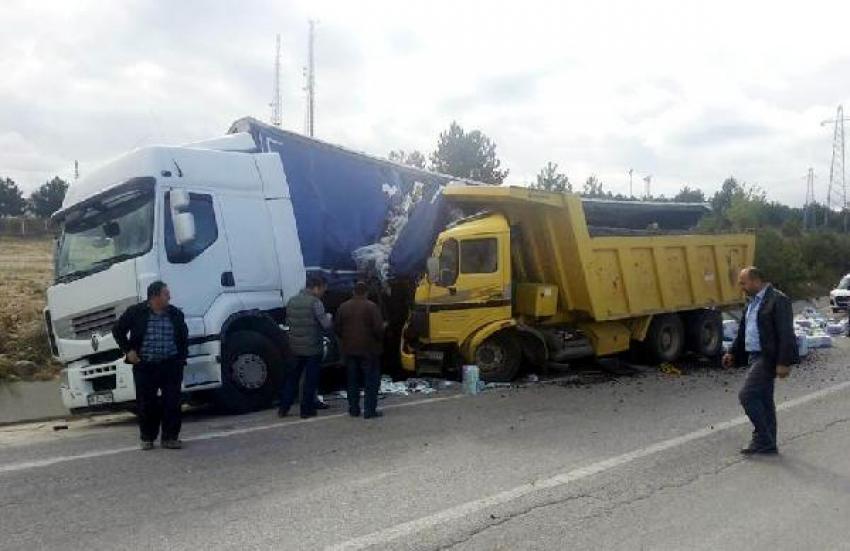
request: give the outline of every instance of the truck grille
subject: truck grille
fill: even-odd
[[[835,300],[835,305],[837,306],[844,307],[848,306],[849,303],[850,305],[850,296],[836,296],[834,300]]]
[[[116,320],[116,314],[114,306],[104,309],[92,312],[71,319],[72,331],[77,338],[85,339],[89,337],[94,333],[108,333],[111,329]]]

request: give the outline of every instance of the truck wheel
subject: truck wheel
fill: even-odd
[[[644,348],[650,361],[654,363],[662,363],[674,361],[679,358],[683,351],[685,342],[684,328],[681,318],[676,314],[665,314],[654,317],[644,342]]]
[[[515,378],[520,368],[522,357],[520,345],[515,336],[508,332],[502,332],[488,338],[476,349],[474,358],[479,370],[481,380],[488,382],[510,382]]]
[[[283,358],[278,348],[268,337],[253,331],[236,331],[228,337],[222,360],[222,387],[215,391],[215,403],[221,408],[229,413],[244,413],[270,407],[275,394],[276,384],[280,379],[279,375],[282,370]]]
[[[713,358],[720,355],[722,348],[723,333],[722,316],[719,312],[711,310],[700,310],[692,313],[688,320],[688,349],[693,352],[708,358]]]

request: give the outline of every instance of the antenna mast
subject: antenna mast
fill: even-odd
[[[834,123],[834,133],[832,159],[830,167],[829,185],[827,196],[827,207],[824,217],[823,225],[828,225],[829,214],[833,208],[840,207],[844,218],[844,231],[848,231],[847,195],[844,165],[845,156],[844,123],[847,119],[843,115],[843,106],[839,105],[837,109],[837,115],[835,120],[822,121],[821,126]]]
[[[315,20],[309,20],[308,49],[308,65],[306,69],[306,86],[305,88],[307,96],[306,132],[308,136],[313,137],[315,129],[315,73],[314,52],[315,30]]]
[[[269,104],[272,109],[271,120],[271,124],[275,126],[280,127],[282,123],[282,103],[280,86],[281,76],[281,41],[280,34],[276,34],[276,47],[275,70],[273,97],[272,103]]]
[[[807,187],[806,196],[803,214],[803,229],[808,230],[813,229],[816,224],[815,218],[815,207],[816,205],[814,193],[814,176],[813,169],[810,167],[807,174]]]

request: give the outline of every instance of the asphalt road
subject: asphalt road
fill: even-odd
[[[781,456],[746,460],[738,454],[750,431],[736,400],[743,372],[691,367],[678,376],[651,370],[642,375],[582,384],[539,384],[464,397],[449,391],[384,400],[385,418],[371,421],[347,418],[342,403],[313,421],[279,420],[269,411],[235,418],[190,414],[184,426],[185,450],[137,451],[133,422],[122,416],[72,423],[68,430],[54,431],[51,424],[0,428],[0,549],[358,549],[371,547],[381,549],[823,549],[850,548],[850,377],[850,343],[842,338],[835,349],[820,352],[778,387]]]

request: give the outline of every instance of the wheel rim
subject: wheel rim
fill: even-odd
[[[661,347],[665,352],[669,352],[673,348],[674,338],[673,333],[671,328],[665,328],[661,333],[660,337],[661,343]]]
[[[704,351],[712,350],[716,347],[719,336],[712,323],[707,322],[703,325],[701,334],[702,338],[701,340]]]
[[[254,390],[262,387],[266,382],[268,375],[268,367],[262,357],[255,354],[247,353],[238,355],[234,360],[231,368],[234,382],[239,386],[248,390]]]
[[[505,359],[505,353],[501,346],[494,343],[485,343],[478,348],[476,352],[476,362],[478,365],[480,373],[486,373],[495,371],[499,369],[504,365]]]

